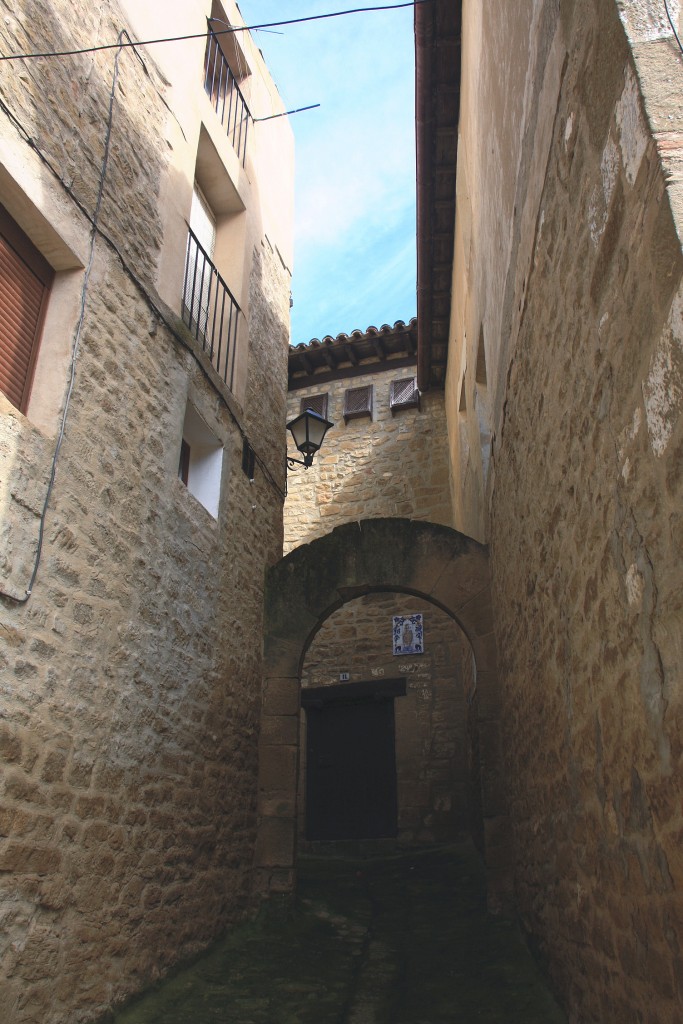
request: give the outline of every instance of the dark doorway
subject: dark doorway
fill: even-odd
[[[307,715],[306,833],[308,840],[358,840],[396,837],[397,832],[397,805],[394,712],[394,697],[405,693],[405,680],[386,681],[317,688],[301,692]]]

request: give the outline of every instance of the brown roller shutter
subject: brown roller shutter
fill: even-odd
[[[12,404],[24,413],[28,403],[38,345],[49,291],[54,275],[53,270],[1,205],[0,207],[0,388]]]

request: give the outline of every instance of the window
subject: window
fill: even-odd
[[[0,276],[2,284],[0,291],[0,321],[2,328],[0,335],[0,389],[14,406],[24,413],[27,409],[36,357],[50,289],[54,278],[54,271],[1,205],[0,207]]]
[[[345,390],[344,403],[344,419],[346,424],[351,419],[366,416],[372,418],[373,406],[373,389],[372,385],[349,389]]]
[[[185,415],[179,460],[178,475],[189,491],[215,519],[218,516],[223,455],[223,447],[218,439],[201,417],[192,404],[188,402]]]
[[[482,459],[483,481],[485,487],[488,474],[491,451],[491,432],[489,399],[487,389],[487,374],[483,324],[480,328],[477,356],[475,382],[474,405],[479,427],[480,441]]]
[[[217,236],[217,223],[215,215],[196,182],[193,191],[185,266],[182,309],[184,321],[209,357],[215,369],[230,389],[234,391],[239,306],[213,262]]]
[[[190,217],[190,227],[191,235],[187,250],[183,302],[189,326],[205,338],[207,334],[212,281],[212,274],[216,235],[216,223],[215,218],[199,187],[195,182]]]
[[[254,479],[255,467],[255,452],[246,438],[243,439],[242,462],[242,470],[252,483]]]
[[[181,442],[181,447],[178,471],[178,475],[181,480],[186,486],[188,485],[189,475],[190,457],[191,451],[189,443],[183,438]]]
[[[391,382],[390,389],[390,407],[393,414],[396,409],[415,408],[419,408],[420,395],[417,385],[415,376],[410,378],[398,379]]]
[[[300,410],[301,414],[309,410],[326,419],[328,414],[328,393],[306,397],[301,399]]]
[[[244,79],[251,73],[235,32],[225,32],[227,21],[225,13],[214,3],[211,21],[216,21],[216,32],[209,26],[204,64],[204,88],[219,119],[237,155],[244,166],[251,119],[251,115],[238,81]]]

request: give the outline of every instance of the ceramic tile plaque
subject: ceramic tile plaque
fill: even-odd
[[[413,615],[399,616],[393,616],[393,655],[398,656],[424,654],[423,616],[421,612]]]

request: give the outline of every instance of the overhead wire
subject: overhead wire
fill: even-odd
[[[1,99],[0,107],[26,141],[59,182],[91,225],[88,258],[81,289],[78,318],[71,350],[68,385],[60,420],[58,434],[51,462],[49,479],[39,518],[38,539],[29,583],[22,598],[0,588],[0,596],[19,605],[26,604],[31,597],[41,561],[47,513],[56,478],[57,465],[64,438],[71,399],[75,384],[76,366],[85,317],[90,278],[94,260],[96,238],[100,237],[114,250],[123,268],[145,299],[151,310],[175,338],[195,359],[205,376],[210,380],[210,376],[191,347],[172,325],[154,301],[142,282],[127,264],[115,243],[99,226],[99,221],[109,161],[116,89],[119,76],[119,61],[123,49],[132,47],[146,75],[150,75],[144,61],[126,30],[120,30],[118,39],[108,103],[108,109],[103,152],[94,211],[90,213],[23,125]],[[243,440],[247,441],[254,452],[254,457],[265,477],[284,501],[285,493],[263,459],[252,447],[246,432],[228,403],[225,404]]]
[[[278,21],[266,22],[254,25],[232,26],[216,31],[214,35],[223,35],[262,30],[364,13],[403,9],[433,2],[435,0],[411,0],[407,2],[361,7]],[[118,42],[68,50],[0,55],[0,61],[45,58],[64,57],[118,48]],[[121,46],[148,46],[165,43],[205,38],[207,32],[201,32],[125,43]]]
[[[75,330],[70,362],[69,381],[50,470],[50,475],[41,512],[37,545],[30,581],[23,598],[0,590],[0,595],[18,604],[25,604],[31,596],[41,561],[47,512],[55,481],[57,464],[64,438],[68,413],[75,382],[75,372],[85,316],[88,289],[94,258],[96,237],[100,236],[113,248],[126,271],[145,297],[152,310],[182,345],[192,351],[154,302],[142,283],[127,265],[115,244],[98,226],[109,159],[116,87],[118,81],[120,56],[123,48],[132,48],[147,75],[149,73],[138,47],[170,42],[177,42],[206,37],[206,32],[134,42],[126,30],[121,30],[115,43],[59,51],[47,51],[36,53],[0,54],[0,61],[39,59],[72,56],[116,49],[109,101],[103,155],[94,212],[91,216],[63,180],[56,169],[4,103],[0,105],[55,176],[62,183],[91,224],[89,251],[81,293],[79,316]],[[408,8],[434,0],[411,0],[397,4],[376,5],[247,26],[229,26],[213,33],[219,35],[273,29],[285,26],[357,14]],[[283,498],[284,493],[262,458],[254,451],[255,460],[270,483]],[[317,108],[320,104],[312,105],[254,120],[264,121]],[[246,432],[230,409],[242,439],[249,442]],[[239,74],[242,62],[238,52]]]
[[[253,123],[259,123],[283,117],[318,108],[322,105],[319,102],[302,107],[263,117],[253,118]]]

